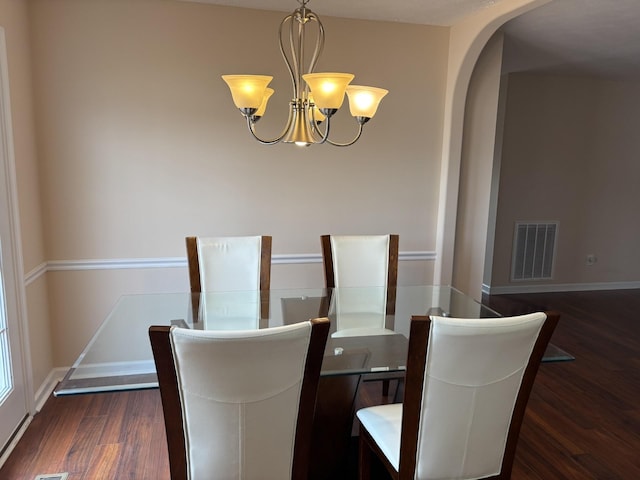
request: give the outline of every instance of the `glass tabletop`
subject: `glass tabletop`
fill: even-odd
[[[436,315],[470,318],[494,317],[498,314],[455,289],[447,286],[402,286],[389,291],[384,287],[327,289],[274,289],[267,291],[211,292],[202,294],[176,293],[129,295],[121,297],[54,393],[59,395],[158,387],[154,363],[147,330],[152,325],[174,325],[186,328],[214,330],[241,330],[265,328],[295,323],[318,317],[330,317],[331,325],[321,372],[323,376],[403,372],[405,363],[411,315]]]

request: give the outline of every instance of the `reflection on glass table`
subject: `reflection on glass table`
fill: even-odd
[[[152,325],[175,325],[186,328],[227,330],[265,328],[304,321],[312,318],[329,316],[332,323],[322,368],[322,376],[333,376],[403,371],[406,358],[407,341],[411,316],[433,314],[467,318],[493,317],[498,314],[451,287],[441,286],[397,286],[395,300],[395,315],[382,315],[376,308],[379,289],[273,289],[261,297],[260,292],[213,292],[201,294],[179,293],[128,295],[121,297],[55,391],[55,395],[158,387],[147,328]]]
[[[393,315],[387,315],[387,287],[370,287],[368,288],[349,288],[335,289],[332,293],[328,315],[330,319],[334,320],[335,330],[331,335],[332,338],[396,334],[393,328]]]
[[[195,327],[207,330],[253,330],[267,327],[261,324],[261,298],[260,291],[238,291],[236,292],[226,292],[222,295],[210,292],[197,294],[193,301],[199,300],[197,321]]]

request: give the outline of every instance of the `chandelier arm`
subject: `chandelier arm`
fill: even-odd
[[[302,74],[304,70],[304,55],[305,29],[307,22],[313,21],[317,23],[318,32],[314,49],[313,54],[306,73],[312,73],[324,48],[325,37],[325,33],[323,25],[318,16],[304,6],[284,18],[280,25],[279,32],[279,46],[281,55],[288,68],[293,87],[294,98],[302,99],[304,90],[302,80]],[[284,47],[282,35],[284,26],[288,22],[290,22],[289,33],[289,42],[290,58],[287,54]],[[297,26],[298,32],[294,31]]]
[[[308,17],[310,21],[315,21],[317,25],[318,29],[318,35],[316,39],[316,43],[311,61],[309,65],[309,69],[307,73],[312,73],[318,60],[324,49],[325,33],[323,25],[319,18],[316,14],[309,10],[308,11]]]
[[[289,37],[289,44],[292,56],[295,75],[294,88],[294,98],[301,99],[302,81],[302,70],[304,47],[304,23],[301,23],[302,20],[298,19],[297,25],[292,20]],[[294,32],[294,27],[297,27],[298,33]],[[300,11],[297,12],[300,16]]]
[[[326,142],[334,146],[341,147],[345,147],[350,146],[357,142],[361,135],[363,131],[363,125],[359,123],[359,129],[357,134],[354,139],[349,142],[345,143],[340,143],[334,142],[330,140],[327,138]]]
[[[260,143],[264,145],[273,145],[278,143],[282,141],[285,136],[291,125],[292,120],[293,116],[293,109],[294,108],[290,107],[289,112],[289,116],[284,128],[281,134],[277,137],[273,139],[269,140],[264,140],[258,136],[255,130],[255,121],[252,121],[250,117],[246,115],[247,126],[250,132],[255,139]]]
[[[324,134],[320,129],[315,121],[313,111],[310,116],[310,122],[311,129],[314,135],[319,136],[321,140],[315,143],[321,144],[325,143],[328,139],[329,134],[330,130],[330,117],[325,117],[325,129]]]
[[[286,65],[289,72],[293,88],[293,97],[296,98],[297,93],[298,77],[297,66],[294,71],[294,66],[297,62],[295,55],[295,53],[292,48],[292,54],[294,58],[290,59],[287,56],[284,47],[282,39],[282,34],[283,28],[287,21],[290,21],[291,26],[289,34],[290,42],[292,42],[293,28],[293,13],[284,18],[281,23],[279,29],[279,46],[281,55]]]
[[[320,144],[327,143],[333,146],[340,147],[345,147],[350,146],[356,143],[362,135],[364,123],[367,121],[358,122],[358,131],[355,137],[350,141],[345,143],[341,143],[335,142],[329,139],[330,131],[330,117],[326,117],[326,124],[325,131],[323,134],[316,124],[312,122],[312,131],[322,139],[316,143]]]

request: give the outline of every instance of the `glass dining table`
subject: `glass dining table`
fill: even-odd
[[[331,321],[322,367],[316,404],[311,442],[311,471],[309,480],[340,479],[348,464],[349,452],[353,447],[352,433],[356,400],[360,383],[368,380],[397,381],[400,386],[404,375],[411,316],[433,315],[480,319],[501,316],[451,286],[398,286],[390,291],[382,287],[369,288],[307,289],[272,289],[268,291],[146,294],[122,296],[54,392],[56,396],[159,387],[148,334],[150,325],[173,325],[185,328],[211,330],[242,330],[267,328],[305,321],[313,318],[328,317]],[[564,352],[555,351],[546,360],[560,360]]]
[[[384,287],[329,289],[276,289],[260,292],[255,291],[143,294],[122,296],[54,392],[55,396],[157,387],[154,362],[147,332],[150,325],[174,325],[187,328],[211,330],[240,330],[266,328],[299,322],[318,317],[329,317],[332,321],[321,372],[321,376],[362,375],[402,372],[404,368],[411,315],[440,315],[467,318],[495,317],[500,315],[452,287],[446,286],[403,286],[395,288],[394,303],[390,313],[383,300],[389,296]]]
[[[401,371],[404,367],[411,315],[439,314],[475,318],[499,315],[451,287],[425,286],[397,287],[394,314],[388,315],[381,303],[387,292],[383,287],[338,289],[275,289],[261,292],[251,291],[192,293],[171,293],[127,295],[121,297],[54,392],[55,396],[158,387],[148,333],[150,325],[174,325],[192,329],[241,330],[266,328],[304,321],[318,317],[330,317],[332,321],[322,369],[322,376],[366,374]]]

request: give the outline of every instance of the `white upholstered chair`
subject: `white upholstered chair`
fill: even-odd
[[[336,330],[331,337],[391,334],[394,330],[387,328],[387,316],[395,313],[395,295],[397,283],[398,253],[398,235],[322,235],[321,240],[326,288],[336,288],[331,297],[330,312],[336,318]]]
[[[486,319],[463,319],[440,317],[412,317],[403,403],[365,408],[356,412],[360,423],[360,479],[371,478],[372,454],[378,457],[394,479],[510,479],[520,428],[528,399],[544,352],[558,321],[558,314],[541,312],[522,316]]]
[[[206,480],[217,479],[260,480],[307,479],[314,409],[321,365],[329,327],[328,319],[316,319],[296,324],[253,331],[205,331],[163,326],[151,326],[149,332],[159,382],[166,429],[172,480]]]
[[[271,253],[272,236],[238,236],[236,237],[186,237],[187,254],[191,292],[200,294],[194,305],[194,316],[206,324],[215,322],[217,329],[242,329],[259,328],[260,320],[268,318],[269,307],[268,302],[268,291],[270,287]],[[244,297],[234,302],[228,294],[223,298],[210,292],[239,292]]]
[[[333,290],[330,297],[328,315],[335,320],[335,331],[331,334],[332,338],[369,335],[394,334],[392,321],[395,310],[398,265],[399,237],[396,233],[388,235],[321,235],[321,243],[326,287]],[[390,379],[396,379],[400,385],[402,375],[394,374],[366,375],[366,381],[382,381],[382,394],[389,395]]]

